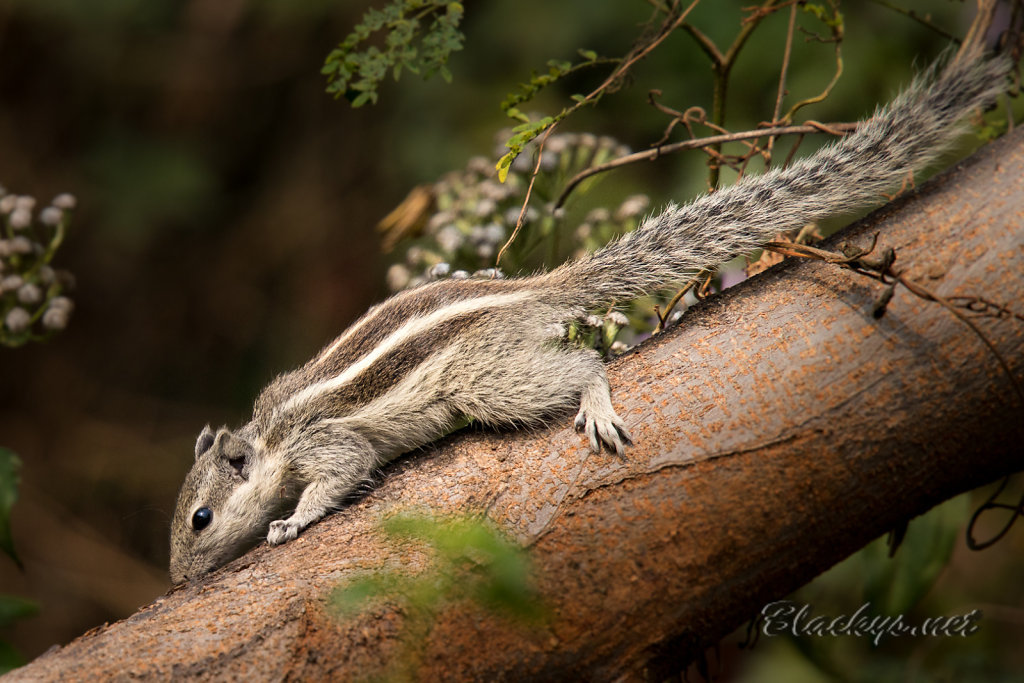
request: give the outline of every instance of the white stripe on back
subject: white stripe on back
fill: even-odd
[[[314,384],[299,391],[282,404],[275,414],[283,414],[321,395],[337,390],[353,380],[379,358],[407,340],[452,318],[486,308],[517,304],[531,297],[533,293],[528,290],[506,294],[482,296],[457,302],[432,312],[425,316],[411,319],[383,340],[374,348],[348,367],[336,377]],[[351,336],[347,332],[341,339],[330,347],[332,351],[341,341]],[[323,354],[320,361],[327,357]]]

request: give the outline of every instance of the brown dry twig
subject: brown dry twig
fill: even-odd
[[[1024,496],[1014,505],[995,502],[1008,484],[1011,477],[1007,476],[1001,482],[999,486],[973,514],[966,530],[966,539],[968,548],[972,550],[984,550],[997,542],[1005,536],[1018,518],[1024,517]],[[974,537],[974,529],[982,513],[996,509],[1008,510],[1012,513],[1009,519],[1000,531],[987,540],[979,542]]]
[[[768,242],[764,248],[784,255],[819,260],[845,268],[888,285],[874,311],[875,318],[884,315],[886,306],[894,291],[894,283],[900,284],[917,297],[941,305],[971,329],[992,353],[1009,379],[1023,406],[1024,404],[1024,390],[1003,356],[983,331],[948,298],[939,295],[920,283],[905,276],[902,271],[892,268],[897,256],[892,248],[884,248],[877,257],[868,257],[876,248],[878,236],[876,233],[870,246],[866,249],[847,247],[842,254],[804,245],[782,242]],[[960,300],[968,310],[983,298],[972,296],[956,296],[954,300]],[[1001,317],[1013,317],[1024,320],[1020,314],[1012,313],[1005,305],[992,305],[997,311],[1007,311]]]
[[[551,134],[555,129],[558,122],[549,126],[538,142],[536,158],[535,162],[515,226],[509,238],[499,251],[495,260],[495,268],[500,266],[501,258],[517,237],[523,225],[529,202],[536,179],[540,169],[544,145]]]
[[[802,125],[780,126],[741,132],[710,136],[703,138],[682,141],[622,156],[605,163],[594,166],[579,173],[568,181],[554,204],[556,209],[563,205],[569,194],[584,180],[594,175],[634,163],[654,160],[663,155],[689,149],[702,148],[712,148],[723,143],[753,139],[770,135],[801,135],[825,132],[841,135],[855,130],[858,124],[846,122],[825,124],[809,122]]]
[[[957,44],[961,42],[959,38],[932,23],[928,18],[921,16],[913,10],[902,8],[891,3],[886,0],[870,0],[873,2],[896,12],[904,15],[929,29],[948,40]]]

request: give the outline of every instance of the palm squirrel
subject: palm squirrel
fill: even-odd
[[[946,149],[962,130],[961,121],[974,109],[990,104],[1003,90],[1009,62],[987,59],[977,47],[931,69],[853,133],[784,168],[776,168],[646,219],[639,228],[595,252],[543,274],[504,280],[440,280],[398,294],[371,309],[304,366],[275,378],[256,399],[252,420],[237,430],[204,428],[196,441],[195,462],[182,485],[172,523],[170,573],[175,584],[203,577],[265,538],[272,545],[285,543],[337,506],[379,466],[440,436],[465,415],[490,425],[532,426],[579,403],[575,424],[598,453],[602,444],[621,453],[631,438],[612,405],[606,372],[598,353],[563,343],[565,325],[594,309],[656,290],[760,247],[779,233],[870,204]]]

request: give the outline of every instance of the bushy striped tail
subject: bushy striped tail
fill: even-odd
[[[568,305],[591,307],[629,299],[686,279],[703,269],[715,267],[736,256],[757,249],[779,233],[878,202],[883,192],[897,187],[910,171],[921,169],[950,146],[962,132],[962,122],[969,112],[991,103],[1003,90],[1010,63],[1005,59],[986,60],[979,46],[923,73],[890,104],[879,109],[852,134],[785,168],[747,177],[734,184],[682,206],[670,205],[665,211],[644,221],[636,230],[592,254],[562,266],[546,276]]]

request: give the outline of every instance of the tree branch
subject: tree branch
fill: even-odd
[[[397,652],[403,613],[384,604],[342,621],[327,614],[324,598],[338,583],[379,567],[422,569],[425,557],[415,548],[390,546],[376,525],[388,512],[411,508],[447,513],[481,510],[530,548],[539,591],[552,618],[545,625],[527,630],[466,604],[453,604],[431,628],[417,674],[423,679],[570,678],[664,678],[754,614],[765,602],[783,596],[887,530],[949,497],[1019,469],[1024,421],[1006,375],[976,336],[942,307],[898,291],[879,321],[870,313],[881,286],[828,264],[791,260],[694,308],[672,329],[610,366],[613,399],[638,444],[624,457],[591,454],[567,425],[536,433],[462,433],[399,462],[372,494],[280,548],[259,547],[201,584],[174,591],[121,622],[97,629],[13,673],[12,680],[201,676],[214,678],[248,672],[275,679],[348,679],[380,673]],[[902,271],[944,297],[981,296],[1012,302],[1024,301],[1024,256],[1020,249],[1020,208],[1024,203],[1024,131],[1018,131],[979,152],[968,162],[869,216],[831,241],[868,245],[874,232],[897,253]],[[1024,339],[1018,319],[976,319],[1017,377],[1024,376]]]

